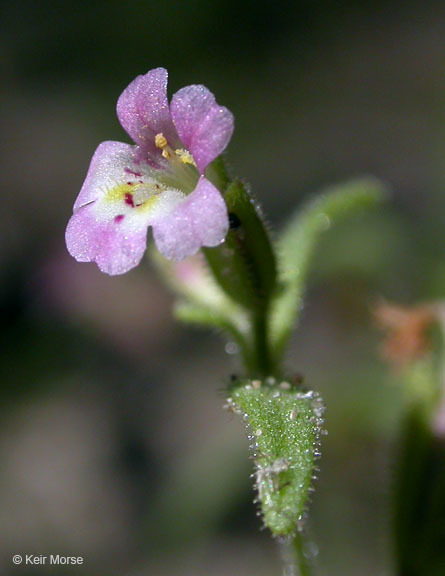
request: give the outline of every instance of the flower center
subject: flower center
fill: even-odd
[[[149,209],[157,202],[159,195],[167,189],[165,186],[154,181],[150,180],[151,181],[139,182],[127,182],[126,184],[118,185],[110,189],[104,198],[105,202],[110,205],[116,205],[123,201],[128,206],[132,208],[136,208],[140,210]]]
[[[167,184],[171,184],[181,189],[186,193],[192,192],[196,186],[199,176],[196,164],[192,155],[188,150],[181,148],[172,149],[163,133],[158,133],[155,137],[155,146],[162,151],[162,157],[168,161],[169,175],[163,179]]]
[[[168,142],[163,133],[158,133],[155,137],[155,143],[156,147],[162,150],[162,156],[168,160],[173,160],[177,157],[181,163],[191,165],[197,167],[193,157],[190,152],[182,148],[178,148],[174,150],[169,146]]]

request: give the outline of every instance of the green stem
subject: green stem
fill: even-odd
[[[283,576],[311,576],[312,571],[310,562],[305,553],[305,542],[303,534],[301,532],[297,532],[294,536],[287,540],[285,542],[283,546],[283,561],[284,565],[283,572]]]
[[[270,342],[268,326],[268,310],[263,308],[252,313],[252,325],[255,366],[257,373],[253,376],[269,376],[274,375],[274,364],[270,347]]]

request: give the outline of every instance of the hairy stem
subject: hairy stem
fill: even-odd
[[[283,568],[283,576],[311,576],[312,573],[310,561],[305,553],[305,543],[303,534],[301,532],[297,532],[294,536],[284,541],[282,546]]]

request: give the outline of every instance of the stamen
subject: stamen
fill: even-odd
[[[172,149],[163,133],[162,132],[155,135],[154,142],[156,147],[162,151],[162,156],[168,160],[169,168],[164,169],[162,177],[163,183],[169,186],[179,187],[190,192],[195,188],[199,176],[196,165],[192,155],[186,149]]]
[[[182,163],[192,165],[196,167],[196,164],[193,157],[190,152],[184,149],[177,149],[176,148],[175,153],[179,158]]]
[[[164,133],[157,133],[155,137],[155,144],[158,148],[162,149],[166,148],[168,144],[167,140],[163,134]]]
[[[163,133],[158,133],[155,137],[155,145],[162,150],[162,156],[167,159],[170,159],[172,155],[170,149],[168,145],[168,142]]]

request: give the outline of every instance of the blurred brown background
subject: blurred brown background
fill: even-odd
[[[397,435],[400,400],[376,354],[378,337],[368,315],[372,303],[381,295],[408,303],[442,296],[445,288],[444,166],[445,142],[445,5],[441,2],[400,1],[232,2],[227,0],[77,1],[16,0],[2,3],[0,10],[1,122],[0,300],[2,308],[0,458],[0,570],[2,574],[125,576],[207,575],[254,576],[280,574],[279,554],[255,516],[246,441],[241,423],[221,410],[228,371],[237,369],[236,358],[227,358],[220,339],[178,325],[171,319],[171,299],[148,264],[122,277],[107,278],[92,264],[77,264],[66,252],[63,233],[95,147],[103,140],[128,140],[114,115],[118,95],[135,76],[159,65],[170,69],[170,93],[187,84],[204,83],[236,116],[236,131],[228,152],[233,171],[249,180],[276,231],[297,204],[325,185],[367,172],[388,181],[394,191],[391,206],[333,229],[322,242],[317,253],[303,317],[289,353],[289,366],[305,374],[306,382],[321,392],[328,406],[321,476],[312,509],[311,532],[319,547],[319,574],[334,576],[391,574],[391,550],[388,538],[391,455]],[[12,554],[79,554],[86,559],[82,568],[13,567]]]

